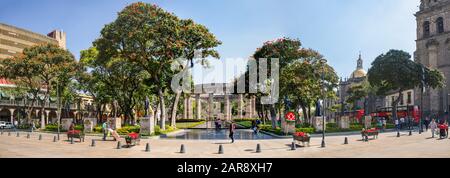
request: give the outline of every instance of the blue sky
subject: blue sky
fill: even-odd
[[[261,46],[263,42],[285,36],[300,39],[304,47],[316,49],[325,56],[341,77],[348,77],[356,67],[356,60],[361,50],[367,70],[374,58],[390,49],[402,49],[412,54],[415,50],[416,28],[414,13],[418,10],[419,0],[156,0],[147,2],[154,3],[182,18],[191,18],[209,28],[224,44],[218,48],[222,58],[229,65],[237,66],[237,73],[243,70],[245,62],[244,58],[251,56],[257,47]],[[67,32],[68,48],[78,59],[80,50],[89,48],[94,40],[98,37],[104,25],[113,21],[116,17],[118,12],[127,5],[136,1],[128,0],[22,0],[0,0],[0,22],[31,30],[39,33],[46,34],[54,29],[62,29]],[[208,76],[203,82],[229,80],[233,77],[233,73],[222,69],[219,62],[213,62],[214,69],[209,73],[202,73],[197,70],[194,74],[197,82],[201,80],[198,76]]]

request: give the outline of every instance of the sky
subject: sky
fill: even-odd
[[[361,51],[364,62],[364,67],[367,71],[372,61],[379,55],[391,49],[399,49],[407,51],[412,55],[415,50],[416,28],[414,13],[418,11],[420,0],[152,0],[142,1],[152,3],[184,19],[189,18],[209,28],[223,44],[217,48],[222,59],[212,61],[210,69],[203,71],[197,68],[194,72],[195,83],[226,82],[230,80],[245,69],[246,59],[254,53],[264,42],[282,37],[288,37],[298,39],[302,42],[303,47],[315,49],[321,53],[335,69],[340,77],[344,78],[349,77],[352,71],[356,69],[356,61]],[[42,34],[46,34],[55,29],[61,29],[67,33],[67,47],[78,59],[80,51],[91,47],[94,40],[99,37],[102,28],[116,19],[118,13],[127,5],[138,1],[126,0],[21,0],[0,0],[0,22],[26,29]]]

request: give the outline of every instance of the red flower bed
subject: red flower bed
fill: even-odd
[[[72,135],[80,134],[82,132],[79,130],[70,130],[72,131],[68,131],[67,134]]]
[[[136,139],[140,136],[138,134],[133,132],[133,133],[128,134],[128,136],[132,139]]]
[[[296,135],[295,136],[303,137],[307,135],[303,132],[298,132],[294,134]]]

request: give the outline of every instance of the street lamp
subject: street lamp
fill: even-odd
[[[57,118],[58,122],[57,131],[57,139],[60,140],[60,118],[61,114],[60,111],[61,113],[60,98],[59,83],[59,81],[57,81]]]
[[[419,128],[419,134],[422,134],[423,130],[423,124],[422,122],[424,110],[423,107],[423,95],[425,91],[425,70],[423,64],[421,67],[422,72],[421,85],[421,97],[420,101],[421,101],[420,111],[421,115],[420,113]]]
[[[326,108],[325,103],[325,69],[325,65],[327,62],[327,60],[325,59],[320,59],[319,63],[320,62],[321,63],[322,71],[321,79],[322,79],[322,97],[322,107],[323,105],[322,112],[322,140],[321,147],[324,148],[325,148],[325,131],[326,127],[325,120],[325,112]]]

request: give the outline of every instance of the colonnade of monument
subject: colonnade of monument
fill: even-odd
[[[255,97],[247,98],[242,94],[232,95],[215,95],[211,93],[209,94],[197,94],[189,96],[184,99],[184,104],[183,119],[198,119],[196,120],[205,119],[212,120],[218,118],[225,120],[239,119],[248,118],[253,118],[257,116],[256,107],[256,101]],[[238,109],[237,115],[233,115],[232,110],[232,104],[235,100],[238,104],[237,111]],[[224,108],[222,112],[222,102],[224,106]],[[195,101],[195,110],[194,107],[193,101]]]

